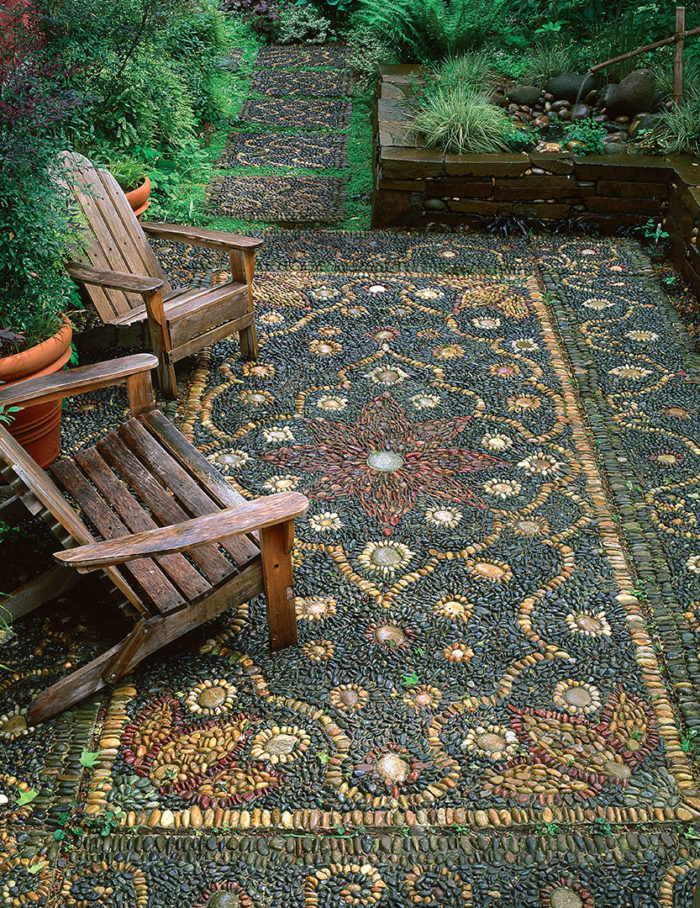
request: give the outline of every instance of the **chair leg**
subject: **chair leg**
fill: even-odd
[[[289,521],[259,530],[263,575],[263,587],[267,604],[270,649],[274,652],[297,642],[297,624],[293,590],[292,552],[294,533],[294,521]]]
[[[178,394],[177,383],[174,367],[169,356],[172,346],[170,339],[169,330],[163,307],[162,291],[159,290],[153,293],[143,295],[147,309],[148,323],[153,352],[159,359],[157,370],[158,383],[162,393],[168,399],[172,400],[177,399]]]
[[[254,318],[254,309],[253,286],[255,259],[255,252],[250,250],[244,251],[232,250],[230,254],[231,279],[248,285],[248,305],[249,311],[253,316],[253,320],[250,326],[242,330],[239,334],[239,339],[242,356],[247,360],[253,360],[258,358],[258,341]]]
[[[156,370],[159,387],[164,397],[169,400],[176,400],[178,396],[177,378],[173,364],[165,361],[165,355],[160,353],[159,364]]]
[[[239,339],[241,351],[243,358],[247,360],[254,360],[258,358],[258,342],[255,322],[253,321],[250,326],[242,330],[239,334]]]

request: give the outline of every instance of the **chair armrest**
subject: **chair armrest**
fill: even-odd
[[[56,559],[82,572],[86,572],[119,564],[143,557],[155,557],[189,550],[205,544],[217,543],[237,535],[241,535],[289,521],[305,513],[309,506],[308,498],[297,492],[285,492],[258,499],[233,508],[229,508],[176,524],[122,537],[102,541],[55,553]]]
[[[248,237],[216,230],[180,225],[151,222],[142,222],[141,225],[145,232],[154,236],[167,240],[216,249],[234,249],[242,251],[255,251],[263,245],[263,240],[259,238]]]
[[[63,372],[24,380],[5,386],[0,386],[0,406],[24,406],[44,403],[122,383],[131,376],[145,372],[149,372],[158,365],[158,357],[144,353],[124,357],[76,368]]]
[[[69,276],[79,282],[96,285],[128,292],[147,294],[155,292],[165,286],[162,278],[138,275],[108,270],[101,270],[87,264],[69,261],[66,266]]]

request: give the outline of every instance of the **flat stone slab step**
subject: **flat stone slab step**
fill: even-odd
[[[319,129],[346,129],[349,125],[352,108],[351,102],[343,98],[331,99],[306,99],[267,98],[263,99],[248,99],[244,103],[239,116],[240,122],[262,126],[285,127],[314,130]]]
[[[344,218],[345,180],[336,177],[264,176],[247,176],[229,175],[214,183],[210,196],[211,203],[219,215],[283,223],[322,223],[331,224]]]
[[[343,135],[274,134],[264,133],[240,134],[233,137],[226,154],[228,166],[275,167],[299,167],[317,170],[338,169],[345,167],[347,163],[347,138]]]
[[[348,48],[344,46],[322,46],[314,47],[293,45],[285,46],[274,45],[261,48],[256,61],[260,67],[275,68],[320,68],[335,67],[339,68],[347,66]]]
[[[250,87],[252,91],[272,97],[340,97],[349,95],[352,87],[352,76],[350,72],[341,70],[307,71],[261,70],[255,73]]]

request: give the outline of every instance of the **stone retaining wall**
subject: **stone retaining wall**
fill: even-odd
[[[569,153],[512,153],[481,155],[453,155],[426,148],[411,127],[411,113],[408,103],[421,68],[412,66],[382,66],[375,115],[376,149],[372,220],[373,227],[419,227],[434,223],[455,226],[483,227],[497,219],[514,217],[529,222],[555,226],[565,222],[572,228],[585,225],[613,235],[642,225],[650,218],[661,218],[672,238],[674,262],[696,292],[700,293],[700,253],[696,245],[700,223],[700,163],[690,158],[631,155],[574,156]]]

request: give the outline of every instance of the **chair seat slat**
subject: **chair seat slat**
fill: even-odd
[[[130,531],[136,533],[157,528],[160,524],[145,510],[131,493],[126,484],[117,478],[96,448],[90,448],[76,453],[76,460],[81,469],[121,519]],[[191,601],[211,589],[211,585],[190,563],[182,554],[174,554],[154,559],[174,585],[181,591],[184,597]]]
[[[183,522],[190,516],[150,473],[126,446],[116,433],[111,433],[98,441],[97,447],[104,458],[123,478],[145,503],[162,526]],[[213,545],[205,545],[192,550],[190,556],[206,575],[212,584],[218,584],[236,570],[224,555]]]
[[[71,460],[61,460],[53,465],[51,472],[58,482],[78,504],[100,535],[106,539],[129,535],[129,530],[111,509],[77,466]],[[152,602],[156,610],[161,613],[168,613],[186,604],[185,600],[154,561],[148,558],[134,560],[124,566],[124,571],[134,579]]]

